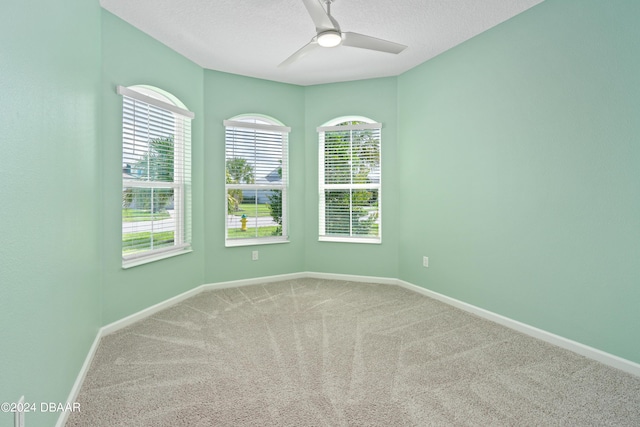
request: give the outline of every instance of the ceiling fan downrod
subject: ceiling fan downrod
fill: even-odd
[[[336,21],[332,18],[331,13],[331,4],[336,0],[324,0],[326,7],[326,13],[328,18],[332,21],[334,25],[334,29],[327,30],[317,34],[317,43],[322,47],[329,48],[339,46],[342,42],[342,35],[340,31],[339,27]]]
[[[331,16],[331,4],[336,0],[325,0],[326,7],[327,13],[327,15]]]

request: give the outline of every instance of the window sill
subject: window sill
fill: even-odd
[[[168,251],[156,254],[152,254],[148,256],[127,260],[123,259],[122,264],[122,269],[127,269],[138,266],[180,255],[191,253],[192,249],[190,247],[186,248],[182,248],[170,251]]]
[[[225,240],[225,247],[231,247],[252,246],[273,244],[291,243],[287,238],[256,238],[254,239],[245,239],[229,240]]]
[[[371,244],[381,244],[381,238],[378,237],[374,238],[352,237],[337,237],[323,236],[319,236],[318,241],[323,242],[329,242],[348,243]]]

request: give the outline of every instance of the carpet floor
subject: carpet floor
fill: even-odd
[[[381,426],[514,426],[518,425],[570,426],[640,426],[640,379],[397,286],[306,278],[237,288],[206,291],[102,338],[78,398],[82,410],[71,414],[65,426]]]

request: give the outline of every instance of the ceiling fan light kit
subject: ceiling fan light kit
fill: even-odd
[[[331,15],[331,3],[335,0],[302,0],[316,28],[316,36],[308,43],[280,64],[279,67],[287,66],[306,55],[318,47],[327,47],[346,46],[388,53],[397,54],[403,51],[407,46],[400,44],[357,33],[347,32],[342,32],[338,23]],[[326,11],[323,4],[326,3]]]
[[[330,30],[325,32],[318,34],[317,39],[317,43],[322,47],[329,47],[327,48],[335,47],[341,44],[342,40],[342,37],[340,33],[334,30]]]

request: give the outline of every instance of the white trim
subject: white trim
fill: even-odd
[[[77,377],[73,385],[66,402],[71,403],[76,402],[82,386],[90,367],[100,342],[103,335],[100,329],[96,335]],[[58,427],[64,427],[71,411],[62,411],[55,426]]]
[[[323,242],[329,242],[350,243],[373,244],[382,244],[380,236],[368,238],[366,237],[360,237],[338,236],[332,236],[322,235],[318,237],[318,241]]]
[[[364,116],[352,115],[342,116],[334,118],[328,121],[321,125],[321,127],[336,126],[342,123],[349,122],[377,123],[376,121],[370,118]]]
[[[117,93],[123,95],[123,164],[129,169],[143,158],[142,152],[137,152],[136,142],[141,135],[151,139],[152,130],[162,130],[162,134],[173,137],[173,147],[169,150],[173,155],[172,167],[173,173],[172,181],[163,181],[136,179],[131,178],[131,171],[125,173],[123,165],[122,189],[173,189],[173,201],[175,213],[173,216],[172,229],[175,245],[158,249],[154,248],[133,253],[122,250],[122,265],[124,269],[190,252],[190,242],[184,239],[190,237],[190,231],[185,228],[186,220],[190,229],[190,217],[186,218],[186,207],[185,200],[190,199],[191,155],[191,119],[194,114],[186,110],[184,104],[172,95],[157,88],[134,86],[130,87],[116,86]],[[140,112],[136,100],[149,105],[154,105],[161,119],[153,120],[144,107]],[[123,228],[122,232],[123,242],[126,235],[133,234],[136,230],[127,231]],[[148,157],[152,142],[148,141],[146,149]],[[171,118],[170,123],[161,125],[166,119]],[[153,235],[155,221],[151,220]]]
[[[126,327],[140,320],[147,318],[160,311],[185,300],[206,290],[219,289],[264,283],[308,277],[303,273],[294,273],[290,274],[286,274],[247,279],[243,279],[232,281],[204,284],[163,301],[152,306],[102,327],[100,330],[102,336],[110,334]]]
[[[263,123],[255,123],[247,121],[224,120],[225,132],[225,162],[229,161],[229,149],[235,157],[236,144],[240,147],[246,143],[253,146],[252,154],[248,155],[252,160],[241,154],[237,154],[249,163],[255,162],[254,167],[255,174],[259,170],[258,166],[266,166],[261,159],[264,155],[261,145],[265,142],[270,150],[280,145],[281,154],[280,163],[280,182],[254,183],[225,183],[225,191],[226,195],[224,204],[227,220],[225,224],[225,247],[247,246],[264,244],[289,243],[288,230],[288,209],[287,205],[289,156],[288,157],[290,127],[274,124],[265,124],[264,121],[272,122],[276,119],[259,116],[243,115],[238,117],[257,120],[263,118]],[[230,237],[232,215],[229,215],[229,194],[232,190],[245,192],[250,191],[279,191],[281,196],[281,236],[257,236],[260,227],[257,221],[257,216],[247,214],[249,225],[256,233],[250,233],[245,237],[238,238]],[[247,139],[242,138],[238,141],[234,140],[238,129],[247,131]],[[259,132],[261,130],[271,132],[274,136],[267,138]],[[280,134],[280,142],[276,136]],[[258,202],[256,192],[256,203]]]
[[[348,243],[381,244],[382,220],[382,143],[381,123],[373,122],[367,119],[367,123],[362,123],[355,125],[322,126],[317,128],[319,133],[318,146],[319,150],[318,161],[318,231],[319,241],[326,241]],[[347,184],[341,183],[325,183],[325,176],[327,144],[326,132],[334,130],[350,130],[349,143],[350,164],[353,157],[353,137],[352,130],[371,129],[378,130],[379,144],[379,162],[378,167],[379,179],[377,183],[360,184],[351,182]],[[349,190],[350,194],[354,190],[366,190],[377,191],[377,211],[378,217],[375,223],[378,225],[377,236],[372,237],[353,235],[353,217],[349,221],[349,230],[342,235],[328,235],[326,228],[326,192],[333,190]],[[353,213],[352,199],[350,201],[349,214],[350,218]]]
[[[381,184],[379,183],[357,184],[323,184],[323,190],[376,190],[381,191]]]
[[[274,132],[289,133],[291,132],[291,127],[275,125],[248,122],[228,120],[224,120],[223,123],[225,127],[231,128],[242,129],[261,130]]]
[[[276,237],[267,237],[245,238],[229,238],[225,239],[225,247],[240,247],[245,246],[264,245],[275,244],[290,243],[288,236],[280,236]]]
[[[196,115],[192,112],[169,103],[160,100],[155,98],[150,97],[139,92],[124,86],[118,85],[116,89],[117,93],[124,96],[141,101],[154,106],[168,110],[174,113],[179,114],[187,118],[193,119]]]
[[[329,273],[314,272],[293,273],[230,281],[204,284],[135,313],[100,328],[83,364],[69,395],[67,402],[75,402],[102,337],[117,331],[173,305],[198,294],[203,291],[246,286],[285,280],[310,278],[381,284],[398,286],[445,303],[517,331],[573,352],[635,376],[640,377],[640,364],[537,328],[427,289],[396,278]],[[68,412],[62,411],[55,427],[63,427],[68,417]]]
[[[307,273],[303,272],[292,273],[254,278],[244,279],[222,282],[211,283],[202,285],[201,287],[203,291],[207,290],[224,289],[236,287],[240,287],[287,280],[301,279],[302,278],[310,277]]]
[[[262,190],[286,190],[286,184],[238,184],[232,183],[234,184],[225,184],[227,190],[246,190],[250,191],[255,190],[259,191]]]
[[[569,339],[532,326],[495,313],[427,289],[399,279],[397,279],[397,285],[445,303],[501,325],[549,343],[573,352],[612,367],[636,376],[640,377],[640,364]]]
[[[326,194],[323,186],[325,182],[325,159],[326,155],[325,150],[325,133],[320,131],[319,136],[318,147],[319,151],[318,158],[318,235],[323,237],[326,233]]]
[[[182,293],[137,312],[104,326],[99,330],[103,337],[126,327],[136,322],[151,316],[156,313],[195,295],[201,292],[202,285]]]
[[[165,248],[163,248],[152,251],[147,251],[139,254],[139,256],[134,256],[138,254],[122,257],[122,268],[126,269],[145,264],[193,252],[192,251],[190,244],[183,244]]]
[[[173,181],[169,182],[157,181],[133,180],[129,179],[123,179],[123,187],[149,188],[158,188],[165,189],[169,188],[178,189],[183,186],[181,183]]]
[[[247,123],[259,123],[287,127],[284,123],[277,119],[271,116],[265,114],[259,113],[244,113],[230,118],[229,121]]]
[[[340,280],[354,282],[359,282],[380,284],[393,285],[397,285],[398,279],[394,278],[370,276],[356,275],[334,273],[312,272],[306,272],[306,277],[310,278],[332,280]]]
[[[360,123],[362,124],[348,125],[324,126],[317,127],[317,132],[338,131],[360,130],[373,129],[382,129],[382,123]]]

